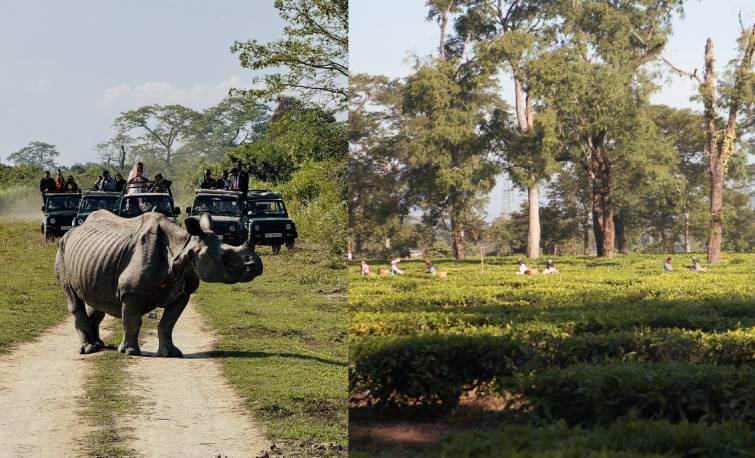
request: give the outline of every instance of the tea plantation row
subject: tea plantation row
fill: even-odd
[[[674,441],[715,432],[724,441],[731,434],[738,439],[725,454],[734,455],[755,449],[752,426],[755,422],[755,291],[753,255],[729,255],[709,272],[662,272],[662,256],[633,255],[609,260],[576,257],[555,259],[560,274],[548,276],[516,276],[514,259],[498,258],[487,262],[484,275],[475,262],[439,262],[440,269],[448,272],[447,279],[424,274],[421,262],[404,262],[405,276],[360,277],[355,266],[351,271],[349,299],[352,313],[350,336],[350,389],[355,398],[374,407],[416,405],[445,409],[455,406],[463,392],[476,388],[511,399],[509,419],[494,430],[476,433],[470,440],[492,450],[508,450],[510,456],[557,453],[553,456],[586,456],[608,450],[633,454],[678,453],[681,446]],[[665,425],[657,447],[635,447],[606,439],[625,427],[631,416],[632,428],[652,428],[653,421]],[[500,446],[500,436],[516,426],[534,437],[546,437],[521,446]],[[459,439],[451,436],[443,444],[450,456],[462,456]],[[710,438],[699,454],[707,457],[722,453]],[[583,447],[596,442],[604,447]]]

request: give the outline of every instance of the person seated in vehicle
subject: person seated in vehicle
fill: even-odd
[[[77,193],[79,192],[79,188],[72,175],[69,175],[65,183],[64,188],[64,192],[67,193]]]
[[[143,163],[137,162],[132,168],[125,185],[126,193],[128,194],[145,192],[149,186],[149,181],[145,172]]]
[[[402,275],[405,273],[397,265],[401,262],[401,258],[396,258],[390,262],[390,274],[395,275]]]
[[[121,192],[121,194],[124,190],[125,185],[126,181],[120,173],[117,173],[115,177],[115,186],[114,190],[117,192]]]
[[[207,168],[204,172],[203,176],[203,180],[200,184],[200,188],[203,189],[216,189],[218,186],[216,182],[211,176],[211,170]]]
[[[171,180],[168,180],[163,177],[162,174],[159,173],[155,175],[155,180],[152,184],[148,189],[148,192],[163,193],[167,193],[172,196],[171,188],[172,182]]]
[[[434,275],[437,273],[437,270],[430,259],[426,259],[424,260],[425,266],[425,273],[428,273]]]
[[[49,169],[44,172],[44,177],[40,180],[39,189],[40,193],[45,193],[56,192],[55,180],[51,177]]]
[[[666,272],[673,272],[674,270],[672,264],[672,258],[671,256],[667,256],[663,264],[663,270]]]
[[[692,259],[692,265],[686,266],[689,269],[693,271],[700,272],[705,272],[709,271],[709,269],[701,266],[700,260],[697,256],[693,256]]]
[[[116,183],[110,174],[108,170],[103,170],[102,179],[98,189],[101,191],[115,191],[116,187]]]
[[[60,170],[58,169],[56,178],[55,179],[55,186],[56,192],[64,192],[65,190],[65,179],[62,174]]]
[[[552,259],[547,259],[546,264],[546,269],[541,273],[546,274],[555,274],[559,272],[558,269],[555,268],[554,263]]]
[[[360,263],[360,274],[363,276],[369,276],[370,272],[370,269],[368,264],[363,260]]]

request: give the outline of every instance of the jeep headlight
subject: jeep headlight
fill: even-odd
[[[55,224],[56,220],[54,217],[50,217],[48,220],[49,223],[51,224]]]
[[[236,231],[236,227],[235,225],[231,225],[229,228],[229,232],[234,232]]]
[[[260,226],[258,225],[254,225],[254,231],[258,231],[260,230]]]

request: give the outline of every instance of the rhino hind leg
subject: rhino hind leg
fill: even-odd
[[[118,348],[119,352],[134,356],[140,356],[141,354],[138,341],[140,330],[142,323],[142,314],[143,308],[141,302],[132,297],[124,300],[122,307],[122,319],[124,335],[123,340]]]
[[[103,347],[107,346],[101,339],[99,333],[100,325],[103,320],[105,316],[105,312],[95,309],[88,305],[86,307],[87,314],[92,323],[94,341]]]
[[[104,343],[99,339],[99,324],[104,316],[97,318],[94,314],[90,316],[87,311],[84,301],[71,291],[66,291],[68,298],[68,306],[69,310],[74,316],[75,327],[80,339],[80,346],[79,350],[80,354],[91,354],[99,351],[104,347]]]
[[[170,305],[166,306],[162,317],[158,325],[158,333],[159,343],[157,355],[164,357],[183,357],[182,353],[173,343],[172,338],[172,334],[175,324],[185,308],[189,299],[189,295],[182,295]]]

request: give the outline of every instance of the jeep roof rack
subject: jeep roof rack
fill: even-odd
[[[282,193],[278,192],[266,190],[250,190],[247,194],[247,200],[262,199],[277,199],[282,198]]]
[[[98,196],[105,196],[122,197],[122,192],[112,191],[89,190],[88,190],[84,190],[82,193],[83,196],[93,195]]]
[[[220,189],[204,189],[198,188],[200,189],[195,189],[195,194],[210,194],[225,195],[240,196],[243,192],[239,191]]]

